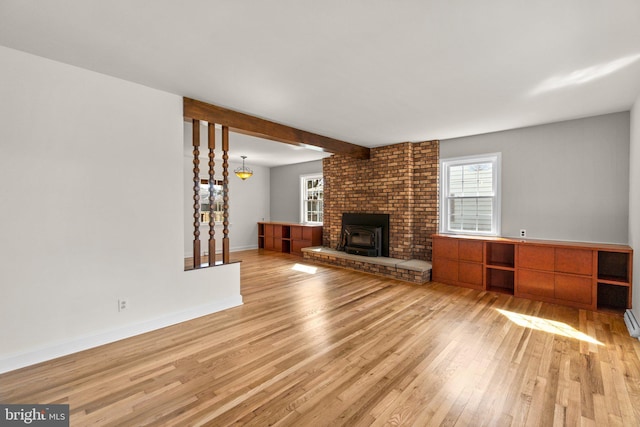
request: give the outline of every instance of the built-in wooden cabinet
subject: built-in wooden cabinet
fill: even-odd
[[[281,222],[258,222],[258,247],[263,249],[295,254],[302,255],[302,247],[319,246],[322,244],[322,226]]]
[[[441,275],[442,281],[449,283],[455,282],[471,288],[481,289],[483,285],[483,243],[479,241],[471,241],[455,239],[433,239],[433,252],[441,254],[440,260],[441,264]]]
[[[544,301],[593,310],[611,310],[622,311],[631,305],[632,249],[625,245],[529,240],[466,236],[433,235],[433,263],[432,280],[455,285],[511,294],[520,297]]]
[[[519,296],[554,302],[567,303],[581,308],[594,309],[596,288],[593,281],[595,272],[594,265],[594,258],[597,254],[597,250],[585,248],[561,247],[555,246],[551,243],[537,244],[533,243],[518,245],[518,256],[519,260],[517,294]]]

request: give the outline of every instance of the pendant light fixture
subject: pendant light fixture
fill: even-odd
[[[245,160],[248,156],[241,156],[243,160],[242,161],[242,167],[236,168],[234,172],[240,179],[245,180],[253,175],[253,171],[245,166]]]

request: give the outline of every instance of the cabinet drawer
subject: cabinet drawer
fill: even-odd
[[[444,258],[433,258],[433,275],[435,281],[454,282],[458,281],[458,262]]]
[[[482,264],[463,262],[459,262],[458,267],[458,281],[475,286],[482,287],[483,283],[483,269]]]
[[[441,238],[437,238],[433,240],[433,252],[434,256],[447,258],[452,259],[458,259],[458,241],[454,239]]]
[[[518,250],[518,263],[521,268],[549,271],[553,271],[555,263],[554,248],[537,246],[519,245]]]
[[[555,270],[559,272],[588,275],[593,275],[593,251],[586,249],[560,248],[555,248]]]
[[[467,241],[461,240],[458,244],[458,253],[460,261],[469,261],[481,263],[483,260],[483,242],[479,241]]]
[[[539,271],[525,270],[519,270],[518,275],[517,291],[528,294],[551,298],[554,298],[554,287],[555,289],[554,279],[555,275],[552,273],[548,273]]]
[[[593,287],[591,278],[582,277],[557,274],[555,280],[555,298],[561,299],[567,301],[577,302],[582,304],[591,305],[592,303],[592,289]]]

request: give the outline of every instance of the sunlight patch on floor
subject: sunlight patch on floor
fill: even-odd
[[[565,323],[528,315],[522,314],[500,309],[495,309],[514,323],[520,326],[550,333],[580,340],[593,344],[604,345],[604,344],[590,336],[583,333],[570,326]]]
[[[293,270],[306,273],[309,274],[315,274],[317,271],[317,267],[310,266],[302,264],[296,263],[292,268]]]

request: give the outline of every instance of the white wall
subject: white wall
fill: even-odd
[[[257,248],[257,222],[269,219],[270,182],[270,168],[252,165],[246,161],[246,166],[253,170],[254,176],[242,182],[233,172],[235,168],[242,166],[242,162],[231,161],[231,159],[240,159],[241,154],[233,151],[233,132],[230,136],[229,167],[229,234],[230,252]],[[184,257],[193,257],[193,158],[190,146],[192,139],[192,123],[184,122],[185,155],[183,161],[184,203]],[[207,143],[208,137],[205,126],[201,126],[200,171],[200,179],[208,179],[208,154]],[[201,224],[200,230],[201,248],[202,255],[208,250],[208,236],[209,228],[208,224]],[[214,169],[216,173],[216,179],[222,180],[222,153],[216,151],[214,159]],[[223,228],[222,224],[216,224],[215,233],[217,252],[221,252],[222,248]],[[219,148],[221,139],[220,132],[217,131],[216,141]]]
[[[313,161],[271,168],[271,187],[272,189],[270,205],[270,213],[271,219],[275,221],[300,222],[301,218],[301,198],[302,200],[300,178],[303,175],[308,175],[323,172],[322,164],[322,160]]]
[[[634,258],[633,269],[635,278],[632,285],[632,309],[636,318],[640,321],[640,217],[640,95],[639,95],[631,111],[631,127],[630,168],[629,209],[629,243],[634,250]]]
[[[440,158],[502,152],[502,236],[517,237],[520,229],[526,229],[528,238],[617,243],[627,244],[628,240],[629,200],[629,113],[625,112],[475,136],[441,141]]]
[[[0,211],[0,323],[0,371],[9,370],[236,305],[241,304],[238,264],[188,272],[183,272],[183,149],[182,101],[180,97],[128,82],[9,49],[0,46],[0,196],[3,207]],[[129,308],[119,314],[116,301],[123,296],[129,299]]]

